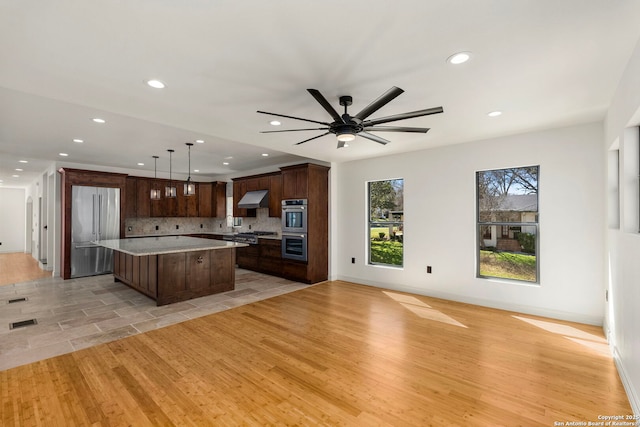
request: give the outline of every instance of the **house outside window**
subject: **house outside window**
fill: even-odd
[[[404,231],[403,222],[404,218],[403,203],[403,194],[404,182],[402,178],[378,181],[371,181],[367,183],[368,203],[368,264],[373,265],[379,265],[397,267],[403,267],[403,249]]]
[[[538,186],[539,166],[524,167],[483,171],[476,172],[477,210],[477,276],[484,278],[497,278],[539,283],[538,194]]]

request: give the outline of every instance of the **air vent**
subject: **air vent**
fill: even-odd
[[[27,301],[27,298],[25,297],[20,297],[22,298],[17,298],[8,300],[7,303],[9,304],[14,303]]]
[[[30,319],[28,320],[21,321],[17,322],[9,323],[10,329],[14,329],[29,326],[38,324],[36,319]]]

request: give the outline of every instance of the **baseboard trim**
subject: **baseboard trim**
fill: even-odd
[[[617,347],[613,346],[613,356],[616,367],[620,378],[630,403],[633,413],[640,416],[640,400],[639,396],[634,387],[630,379],[618,352]]]
[[[598,326],[602,326],[604,318],[597,316],[592,316],[537,307],[522,305],[505,303],[497,301],[487,300],[462,296],[455,294],[451,294],[418,288],[373,281],[362,281],[361,279],[345,276],[340,276],[335,280],[340,280],[353,283],[405,292],[464,303],[503,310],[532,315]]]

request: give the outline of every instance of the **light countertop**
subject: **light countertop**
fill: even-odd
[[[91,243],[101,246],[132,255],[137,256],[141,256],[207,250],[211,250],[244,247],[249,244],[183,236],[162,236],[160,237],[145,237],[105,240],[96,241]]]

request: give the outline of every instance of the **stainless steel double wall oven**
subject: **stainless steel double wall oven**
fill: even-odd
[[[307,222],[308,216],[308,212],[307,199],[288,199],[282,201],[282,258],[303,261],[307,261],[307,236],[308,226]]]

